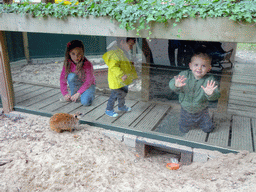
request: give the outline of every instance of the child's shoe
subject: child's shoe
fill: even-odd
[[[118,110],[120,111],[125,112],[130,112],[132,109],[131,108],[124,105],[124,106],[119,108],[118,106]]]
[[[70,100],[68,101],[67,102],[63,96],[61,99],[60,97],[60,102],[64,103],[71,102]]]
[[[111,117],[117,117],[119,115],[113,111],[115,110],[107,110],[106,109],[105,114]]]

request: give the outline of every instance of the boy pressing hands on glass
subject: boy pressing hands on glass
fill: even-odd
[[[189,65],[190,70],[182,71],[179,75],[174,77],[169,83],[169,87],[175,92],[179,95],[179,103],[181,104],[181,108],[179,124],[179,128],[181,132],[186,133],[192,128],[199,126],[204,132],[208,133],[213,131],[214,127],[212,120],[209,115],[208,108],[208,101],[212,101],[216,100],[220,97],[220,93],[218,89],[218,86],[213,76],[207,74],[211,69],[211,57],[207,53],[202,50],[198,50],[191,58]]]

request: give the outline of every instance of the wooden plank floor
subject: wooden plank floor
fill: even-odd
[[[247,150],[251,152],[255,152],[256,141],[253,140],[256,138],[256,119],[239,116],[235,115],[231,115],[226,113],[219,113],[215,108],[214,110],[210,109],[213,113],[213,121],[215,125],[215,129],[210,133],[204,133],[201,129],[197,128],[191,130],[185,134],[180,132],[178,123],[179,115],[179,111],[176,106],[172,106],[168,112],[166,116],[162,121],[162,125],[159,125],[155,130],[155,131],[168,134],[177,136],[185,140],[192,141],[196,143],[201,143],[207,145],[222,147],[227,149],[242,150]]]
[[[178,104],[167,104],[152,102],[145,102],[133,100],[126,100],[126,104],[132,108],[132,113],[119,113],[118,118],[112,118],[105,115],[105,111],[108,99],[108,96],[97,95],[92,105],[87,107],[83,106],[79,103],[60,102],[61,94],[59,89],[55,88],[41,86],[37,85],[20,84],[14,83],[15,102],[15,106],[24,108],[30,110],[51,114],[54,114],[60,112],[70,113],[81,112],[82,114],[80,120],[106,125],[144,132],[157,133],[161,133],[185,140],[208,145],[221,147],[233,150],[242,150],[255,151],[255,144],[254,139],[256,136],[256,119],[252,118],[247,118],[237,115],[229,115],[217,112],[213,110],[213,117],[216,127],[212,133],[208,134],[199,129],[195,129],[186,134],[180,134],[178,127],[178,123],[180,107]]]
[[[233,72],[230,90],[228,108],[228,112],[233,114],[241,116],[248,117],[256,118],[256,72],[256,64],[254,63],[235,63],[234,71]]]
[[[106,115],[105,116],[105,111],[108,99],[108,96],[97,95],[92,105],[88,107],[82,106],[80,102],[75,103],[69,102],[61,102],[60,99],[62,96],[59,89],[55,88],[47,87],[36,85],[30,85],[20,83],[22,84],[14,84],[15,102],[15,106],[24,108],[35,111],[51,114],[60,113],[58,112],[73,113],[78,112],[82,113],[81,120],[107,125],[115,126],[125,128],[148,131],[154,129],[156,125],[160,122],[165,113],[170,109],[170,105],[156,104],[151,104],[147,102],[138,101],[134,100],[126,100],[126,105],[132,107],[132,113],[119,113],[119,116],[116,118],[112,118]],[[115,110],[117,111],[117,106],[115,106]]]

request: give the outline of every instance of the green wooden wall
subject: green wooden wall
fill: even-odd
[[[96,36],[74,35],[57,34],[41,33],[28,33],[29,53],[31,59],[36,58],[45,58],[60,57],[64,57],[66,45],[69,41],[76,39],[83,41],[85,48],[85,55],[103,55],[106,51],[106,37]],[[10,62],[25,59],[25,57],[23,45],[23,41],[22,32],[11,32],[7,31],[6,36],[7,44]]]
[[[64,57],[64,56],[66,45],[69,41],[76,39],[80,40],[84,43],[85,47],[85,55],[100,55],[105,53],[106,51],[106,37],[95,36],[73,35],[58,34],[38,33],[28,33],[29,48],[30,56],[31,58],[60,57]]]
[[[20,60],[25,59],[24,49],[23,44],[23,40],[22,33],[20,32],[11,32],[7,31],[9,32],[5,32],[7,44],[9,58],[10,60],[10,62]]]

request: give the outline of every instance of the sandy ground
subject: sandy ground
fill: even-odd
[[[203,191],[207,192],[224,191],[243,191],[248,192],[255,191],[256,183],[256,153],[249,153],[243,150],[238,154],[221,154],[216,158],[204,163],[195,162],[188,166],[181,166],[179,170],[170,170],[166,168],[166,163],[170,163],[170,159],[172,155],[162,152],[156,152],[151,154],[145,158],[139,157],[134,148],[130,148],[114,138],[110,138],[104,135],[105,130],[87,125],[80,125],[72,132],[57,133],[49,129],[49,118],[45,117],[16,112],[12,112],[9,114],[0,114],[0,191],[14,192],[19,191],[65,191],[69,192],[100,191],[112,192],[119,191],[145,192],[172,191],[182,192],[189,191]],[[53,85],[59,86],[59,76],[62,63],[51,63],[53,64],[24,66],[22,69],[12,70],[12,74],[13,80],[33,81],[35,83],[42,82]]]
[[[201,163],[195,162],[188,166],[181,166],[179,170],[170,170],[166,168],[166,163],[170,163],[171,155],[167,153],[155,152],[144,158],[137,155],[135,149],[127,146],[123,143],[115,139],[105,136],[103,129],[86,125],[80,125],[72,132],[56,133],[49,128],[49,118],[45,117],[17,112],[12,112],[9,114],[1,114],[0,119],[0,191],[65,191],[69,192],[82,191],[107,191],[111,192],[120,191],[148,192],[169,191],[175,191],[179,192],[188,191],[203,191],[207,192],[216,191],[255,191],[256,183],[256,153],[249,153],[243,150],[238,154],[219,154],[217,158],[212,159],[205,163]]]

